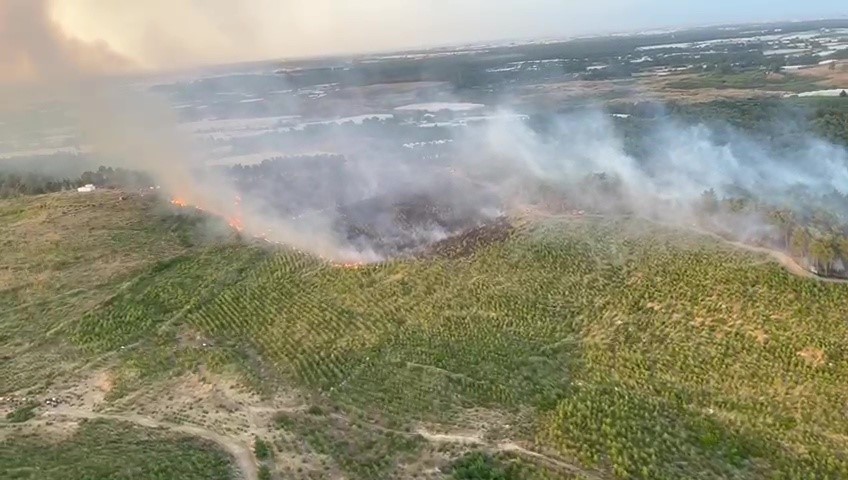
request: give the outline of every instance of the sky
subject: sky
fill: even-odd
[[[668,27],[767,20],[827,18],[848,16],[848,2],[833,0],[798,1],[794,0],[389,0],[0,0],[0,18],[17,3],[39,4],[58,37],[97,46],[101,53],[108,51],[146,69],[167,69],[206,64],[331,54],[382,51],[437,45],[480,42],[491,40],[560,37]]]

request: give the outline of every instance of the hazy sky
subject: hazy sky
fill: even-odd
[[[67,35],[85,41],[102,41],[117,52],[149,67],[173,67],[193,64],[309,55],[397,49],[417,46],[498,39],[566,36],[661,27],[747,21],[848,16],[848,3],[843,0],[430,0],[48,0],[50,15]]]

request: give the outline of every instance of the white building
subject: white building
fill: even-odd
[[[78,192],[91,192],[95,190],[97,188],[92,184],[87,184],[83,186],[78,188]]]

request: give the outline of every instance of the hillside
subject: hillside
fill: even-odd
[[[0,201],[0,398],[0,469],[22,478],[69,478],[56,462],[74,463],[89,442],[107,443],[116,449],[85,460],[89,473],[121,456],[128,471],[144,472],[145,458],[131,454],[134,445],[157,437],[164,458],[190,465],[189,470],[159,470],[143,478],[472,478],[473,472],[494,471],[492,478],[847,478],[845,393],[848,336],[846,286],[793,276],[767,254],[745,251],[714,238],[630,219],[547,217],[513,219],[513,228],[437,248],[427,257],[352,268],[336,267],[299,253],[242,241],[212,220],[176,209],[157,199],[100,191],[90,195],[62,193]],[[19,457],[32,456],[43,469],[21,468]]]

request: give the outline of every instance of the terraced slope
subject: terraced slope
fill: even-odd
[[[546,218],[462,252],[351,269],[337,268],[285,249],[270,251],[235,242],[173,246],[175,254],[143,265],[115,281],[103,281],[103,296],[75,310],[43,309],[38,331],[24,329],[22,317],[3,315],[4,347],[29,342],[22,352],[61,347],[89,371],[107,371],[111,385],[96,409],[140,413],[196,424],[248,443],[257,434],[272,442],[273,460],[256,460],[281,475],[315,478],[441,478],[463,474],[465,466],[495,469],[512,478],[840,478],[848,476],[846,397],[848,326],[848,286],[793,277],[767,255],[743,251],[714,239],[632,220]],[[50,392],[44,374],[65,382],[62,367],[46,366],[23,354],[8,361],[0,385],[2,392]],[[188,379],[197,377],[194,389],[213,391],[223,378],[245,387],[250,395],[209,407],[187,401],[174,411]],[[162,226],[169,221],[167,215],[139,221]],[[121,249],[115,241],[103,240],[102,249]],[[488,452],[492,457],[462,457],[474,451]],[[9,299],[13,310],[23,300]]]

